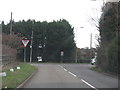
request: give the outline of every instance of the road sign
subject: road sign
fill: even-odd
[[[15,72],[14,71],[13,67],[12,69],[10,69],[11,72]]]
[[[2,72],[1,71],[0,76],[6,76],[6,72]]]
[[[38,58],[38,62],[42,61],[42,57],[36,57]]]
[[[28,44],[30,40],[26,39],[22,39],[22,42],[24,46],[25,49]]]
[[[61,50],[61,56],[65,55],[64,54],[63,50],[62,52]]]
[[[20,67],[17,67],[17,69],[20,69]]]

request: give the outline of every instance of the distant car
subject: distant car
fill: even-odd
[[[92,60],[91,58],[91,65],[95,65],[96,62],[94,57]]]

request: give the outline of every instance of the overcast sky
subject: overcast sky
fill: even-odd
[[[5,21],[5,23],[8,23],[10,20],[10,13],[13,12],[13,17],[14,21],[33,19],[34,19],[37,21],[45,21],[45,20],[49,22],[55,20],[65,19],[76,29],[74,30],[76,38],[75,36],[76,43],[77,43],[77,47],[80,48],[89,47],[90,45],[90,35],[92,32],[93,36],[93,47],[95,47],[94,43],[96,42],[95,39],[95,35],[98,34],[99,34],[94,25],[91,25],[90,19],[91,19],[90,17],[96,18],[100,17],[101,12],[102,0],[95,1],[85,0],[1,0],[0,3],[1,3],[0,8],[1,13],[0,14],[0,21]],[[84,27],[85,28],[80,28],[80,27]]]

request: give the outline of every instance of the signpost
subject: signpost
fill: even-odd
[[[42,62],[42,57],[36,57],[38,58],[38,62]]]
[[[24,62],[26,62],[26,48],[30,40],[26,39],[23,39],[21,40],[24,47]]]
[[[64,56],[64,52],[62,50],[61,53],[61,64],[62,62],[62,57]]]

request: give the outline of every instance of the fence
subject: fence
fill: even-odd
[[[8,66],[12,65],[12,66],[16,64],[15,59],[16,61],[16,58],[12,56],[7,56],[3,55],[1,56],[0,57],[0,66],[2,66],[2,68],[6,68]]]

